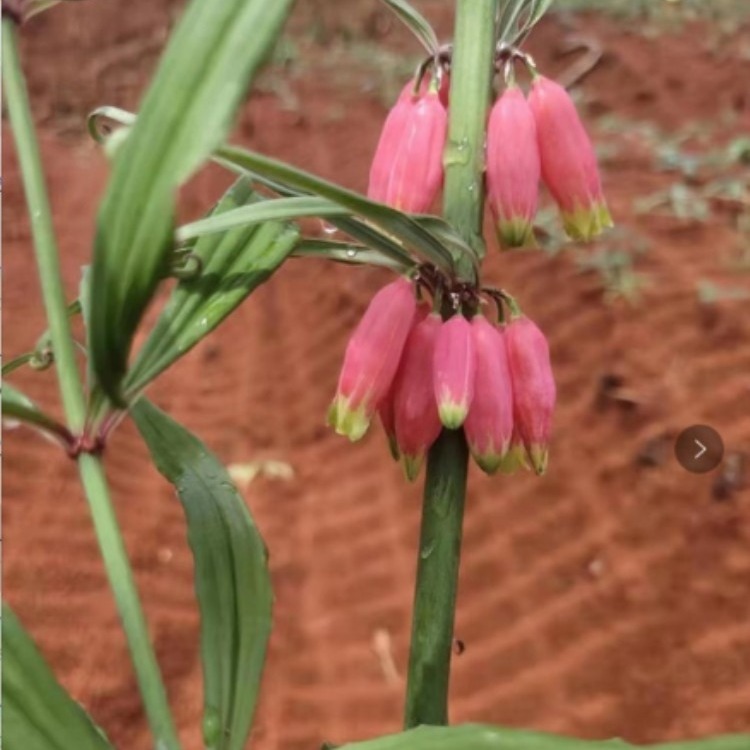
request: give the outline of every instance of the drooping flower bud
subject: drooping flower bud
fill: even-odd
[[[413,83],[409,83],[386,119],[371,167],[367,197],[407,212],[420,213],[427,211],[437,196],[443,181],[443,170],[442,157],[447,131],[447,112],[435,85],[430,85],[426,93],[412,96]]]
[[[590,240],[606,228],[612,226],[612,220],[602,190],[596,156],[593,145],[578,114],[574,103],[564,88],[550,79],[540,76],[533,82],[528,102],[535,118],[541,159],[541,168],[543,180],[560,207],[566,232],[572,239]]]
[[[538,326],[526,317],[520,317],[510,321],[505,330],[508,359],[513,385],[514,416],[517,434],[537,474],[543,474],[546,469],[548,458],[548,446],[556,397],[556,388],[550,362],[548,342]]]
[[[450,429],[457,429],[464,423],[473,398],[476,363],[475,347],[471,323],[460,314],[456,314],[441,326],[436,336],[433,366],[434,392],[442,425]]]
[[[475,316],[471,322],[476,354],[476,369],[474,398],[464,425],[464,430],[472,455],[482,470],[489,474],[495,473],[500,467],[509,448],[513,432],[513,393],[503,332],[481,316]]]
[[[387,438],[390,452],[393,459],[398,461],[400,457],[400,452],[396,436],[395,423],[395,395],[396,385],[399,375],[399,369],[397,371],[392,384],[386,395],[382,400],[378,406],[378,413]],[[417,304],[417,310],[412,325],[413,329],[431,313],[431,305],[424,301]],[[402,363],[404,358],[402,354]]]
[[[381,289],[373,298],[348,343],[336,393],[328,413],[328,422],[337,432],[353,441],[359,440],[366,432],[373,414],[390,389],[400,361],[404,346],[416,314],[416,302],[410,281],[400,278]]]
[[[378,407],[378,413],[387,438],[390,454],[395,461],[399,460],[400,454],[396,438],[395,429],[394,394],[394,388],[392,386]]]
[[[402,362],[398,372],[394,394],[395,433],[407,478],[412,482],[419,472],[426,453],[438,436],[442,428],[435,399],[433,384],[433,362],[435,342],[441,326],[441,318],[435,314],[430,314],[413,328],[406,342]]]
[[[534,244],[533,221],[537,210],[540,174],[540,158],[535,121],[530,107],[521,89],[512,84],[495,103],[490,113],[487,136],[487,176],[488,198],[500,244],[507,247],[518,247]]]
[[[386,202],[388,188],[394,155],[398,150],[412,110],[415,98],[414,93],[414,81],[410,80],[403,88],[395,104],[391,109],[386,117],[371,165],[367,196],[372,199],[381,202]]]

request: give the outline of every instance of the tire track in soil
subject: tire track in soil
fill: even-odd
[[[455,659],[451,718],[646,741],[716,732],[750,731],[747,623],[750,597],[750,517],[746,492],[723,504],[711,502],[711,477],[686,476],[672,461],[648,469],[634,460],[647,439],[703,419],[720,427],[729,448],[750,450],[750,324],[740,304],[721,304],[713,322],[696,305],[696,279],[730,277],[710,252],[710,231],[687,232],[660,222],[645,262],[658,281],[640,307],[606,306],[592,296],[592,280],[579,274],[570,258],[535,255],[490,256],[487,277],[514,291],[551,339],[560,400],[549,476],[488,480],[472,469],[456,635],[466,642],[466,653]],[[153,388],[152,398],[195,432],[227,463],[266,458],[287,461],[296,471],[291,481],[256,479],[244,493],[267,542],[276,595],[275,623],[254,737],[258,749],[298,750],[399,729],[419,517],[419,488],[407,487],[387,455],[380,429],[353,447],[326,431],[323,419],[347,337],[372,293],[387,275],[293,261],[254,296],[210,341],[197,348]],[[147,748],[149,743],[124,643],[73,470],[35,436],[18,429],[5,435],[6,593],[65,683],[122,748]],[[108,456],[108,471],[151,628],[186,748],[199,748],[200,676],[191,563],[181,511],[153,469],[132,425],[119,430]],[[334,86],[302,78],[297,94],[312,105],[300,125],[268,97],[261,100],[267,129],[254,131],[255,114],[247,115],[239,129],[257,147],[358,188],[383,110],[373,100],[331,125],[326,108]],[[106,168],[90,149],[46,135],[44,144],[68,287],[74,290],[79,266],[87,255],[95,201],[104,183]],[[24,350],[43,327],[13,159],[5,162],[6,353]],[[593,73],[589,86],[596,92],[619,88],[624,112],[645,84],[640,73],[611,64]],[[610,370],[622,375],[640,402],[635,410],[596,406],[598,378]],[[23,373],[14,379],[44,404],[57,398],[53,377]],[[187,210],[196,212],[223,181],[210,170],[186,196]],[[614,171],[606,176],[612,202],[628,211],[634,192]],[[400,677],[390,683],[373,643],[383,634]],[[648,42],[618,38],[617,45],[649,59],[656,54]],[[689,39],[668,43],[677,61],[691,46]],[[691,80],[710,76],[712,62],[701,59],[706,71],[691,67]],[[638,190],[660,180],[643,174]],[[688,106],[689,90],[670,107]]]

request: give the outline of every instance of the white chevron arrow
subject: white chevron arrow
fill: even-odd
[[[695,439],[694,441],[700,448],[699,452],[693,457],[697,460],[698,459],[707,451],[707,447],[702,444],[699,440]]]

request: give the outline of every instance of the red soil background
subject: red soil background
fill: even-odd
[[[746,300],[699,304],[696,281],[749,286],[727,261],[744,243],[725,212],[701,223],[633,213],[633,200],[671,183],[624,125],[618,153],[605,161],[605,185],[616,219],[635,226],[651,243],[638,265],[651,281],[638,305],[604,302],[598,276],[581,272],[570,253],[489,254],[486,278],[513,291],[550,337],[560,396],[549,475],[487,479],[471,469],[456,632],[467,648],[453,660],[452,721],[481,721],[596,737],[618,736],[641,742],[750,730],[750,496],[741,486],[722,494],[721,471],[697,477],[682,470],[672,456],[670,439],[685,426],[702,421],[718,427],[731,454],[750,452],[750,317]],[[290,261],[213,336],[167,373],[151,390],[155,401],[197,433],[227,463],[267,458],[290,463],[292,479],[259,478],[246,487],[245,497],[267,541],[276,596],[275,624],[253,740],[258,750],[299,750],[396,731],[400,726],[421,490],[407,485],[388,458],[380,429],[352,447],[322,427],[346,339],[371,294],[388,277],[378,271]],[[5,593],[61,679],[122,749],[143,750],[151,746],[124,641],[73,465],[33,434],[21,429],[6,433],[4,471]],[[74,297],[81,264],[88,262],[96,207],[107,177],[107,162],[84,135],[84,115],[102,102],[135,108],[180,2],[83,3],[57,9],[28,24],[23,47],[69,293]],[[375,1],[300,3],[292,22],[286,74],[277,63],[239,117],[235,139],[361,190],[384,111],[383,82],[398,55],[419,53]],[[635,24],[587,16],[546,20],[530,43],[544,69],[556,75],[571,63],[562,50],[572,34],[583,33],[604,45],[605,56],[581,84],[587,114],[649,119],[668,132],[691,120],[715,121],[720,138],[746,133],[750,119],[750,30],[745,25],[716,43],[717,30],[699,23],[654,36]],[[200,748],[201,675],[191,561],[181,510],[165,482],[157,475],[133,426],[125,423],[109,447],[106,466],[179,730],[188,749]],[[7,358],[30,348],[45,327],[11,134],[4,124],[4,351]],[[228,179],[208,169],[183,194],[185,215],[198,215],[218,196]],[[11,378],[51,410],[58,407],[54,374],[25,371]],[[450,29],[450,3],[425,4],[446,38]],[[602,376],[620,377],[621,391],[601,395]]]

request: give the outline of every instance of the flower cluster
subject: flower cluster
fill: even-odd
[[[425,303],[418,303],[411,282],[401,277],[379,291],[372,300],[348,344],[336,394],[329,411],[328,422],[339,433],[357,441],[365,434],[374,415],[378,413],[388,436],[394,458],[401,459],[408,479],[416,478],[426,454],[443,429],[463,429],[473,456],[481,469],[492,475],[499,469],[508,473],[529,464],[539,475],[546,470],[548,444],[556,393],[546,338],[532,321],[516,312],[506,324],[497,326],[478,313],[467,319],[459,310],[445,321]]]
[[[560,208],[566,233],[575,240],[590,240],[612,224],[602,189],[594,148],[572,100],[562,86],[540,75],[532,68],[533,77],[528,98],[511,76],[504,91],[496,100],[489,115],[486,148],[486,177],[488,201],[501,247],[516,247],[534,245],[533,223],[537,211],[540,178],[544,183]],[[428,81],[416,79],[407,84],[386,119],[371,167],[368,197],[404,211],[418,213],[427,211],[438,196],[443,180],[443,154],[447,137],[447,76],[438,76]]]

